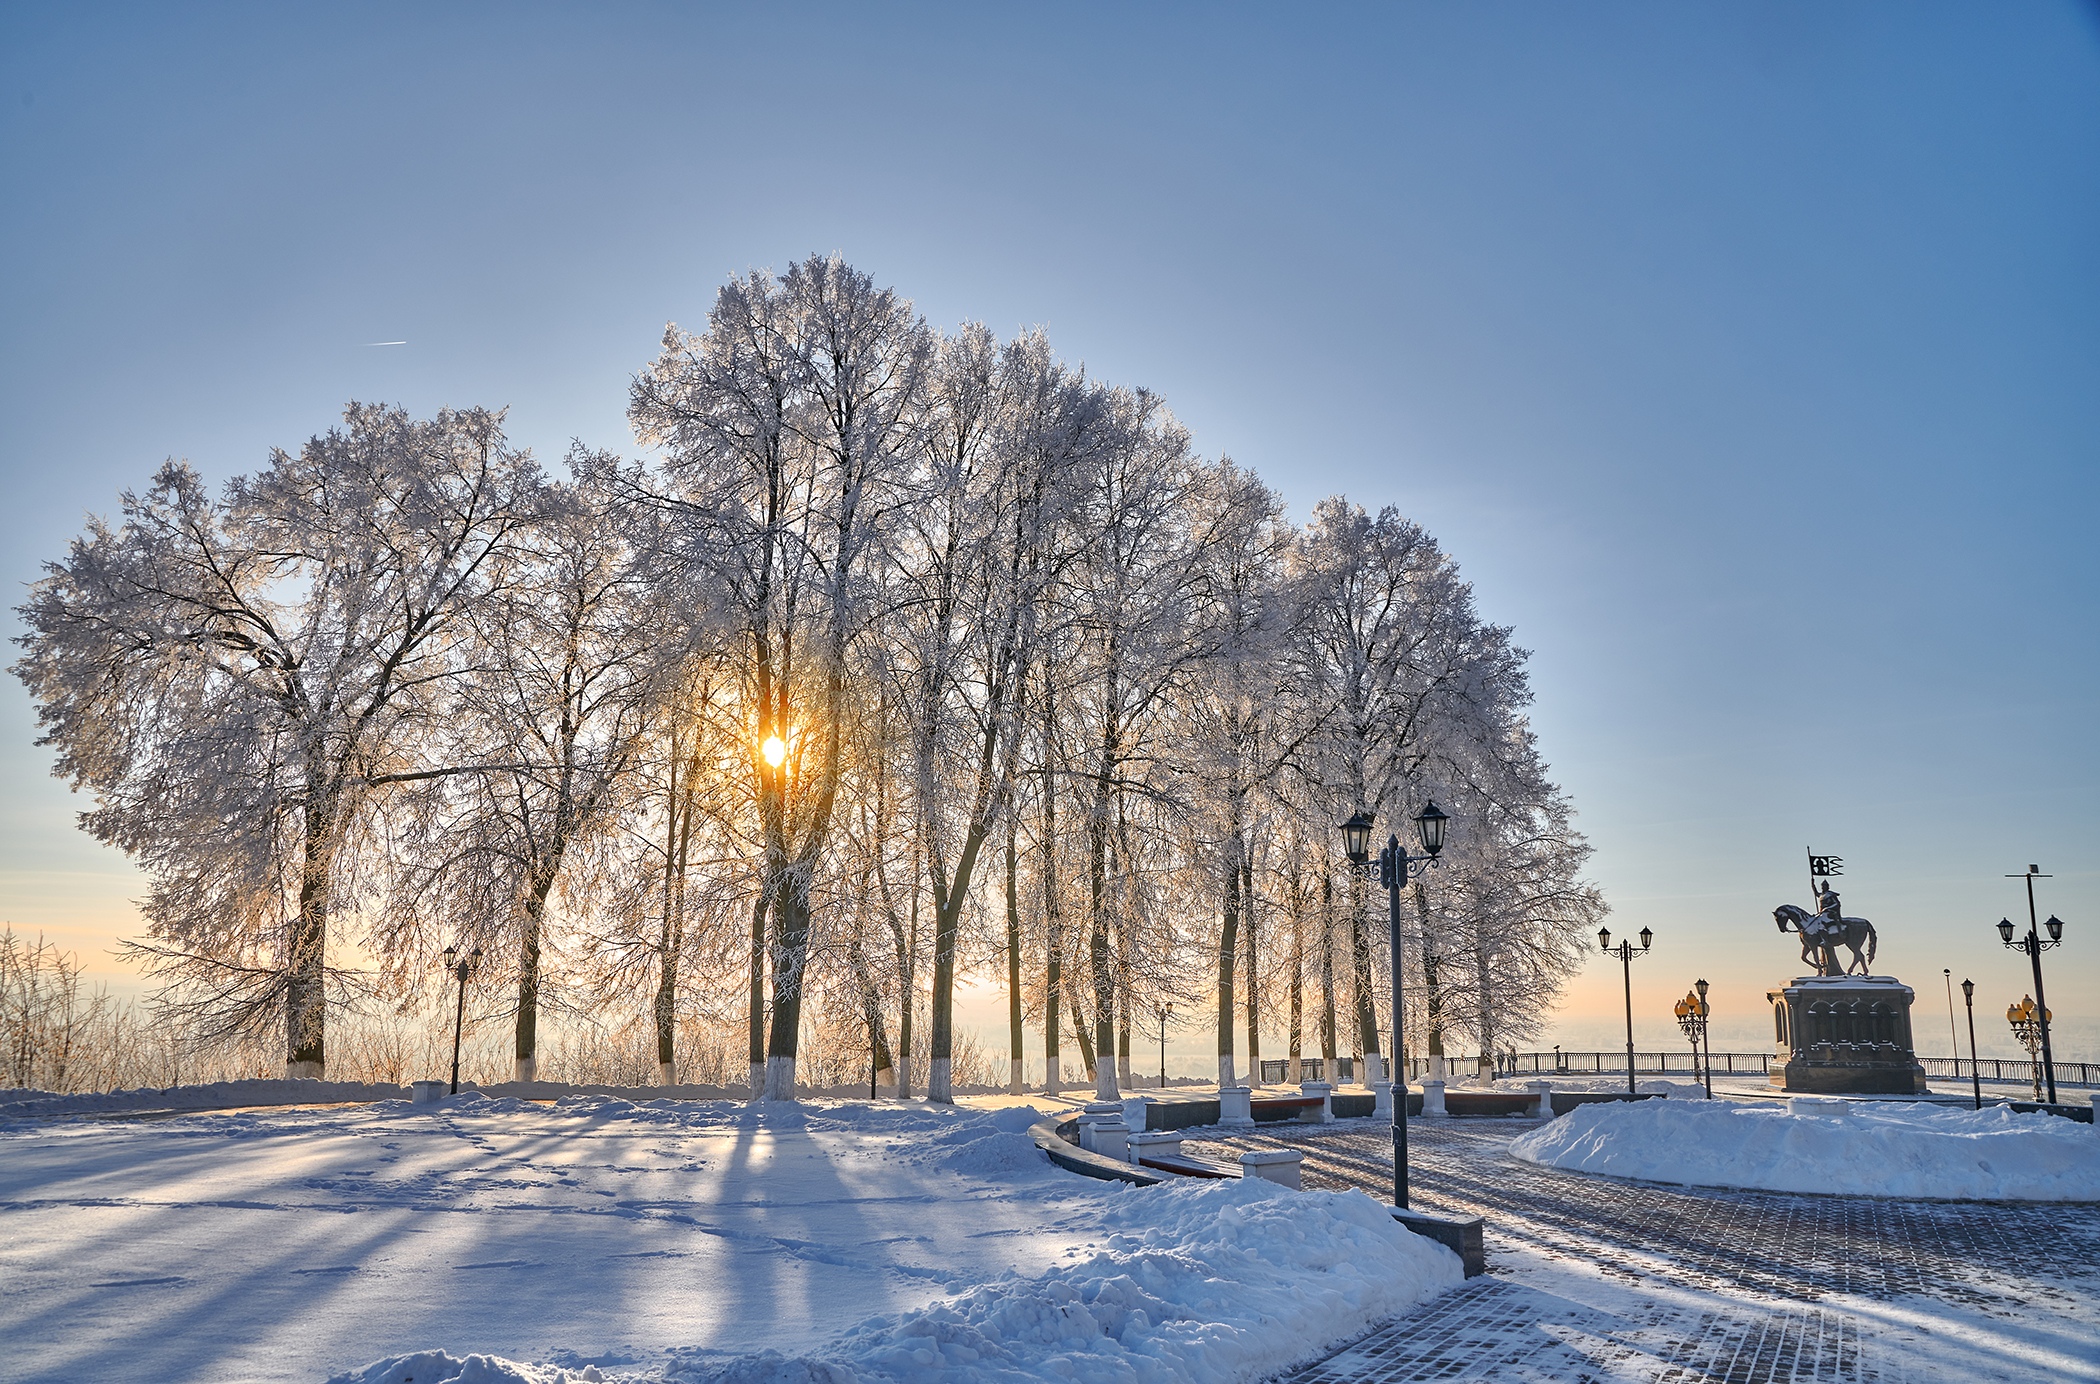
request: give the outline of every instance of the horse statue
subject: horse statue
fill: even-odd
[[[1861,974],[1868,974],[1877,949],[1877,934],[1871,922],[1863,918],[1843,917],[1834,923],[1827,914],[1813,913],[1794,904],[1784,904],[1773,910],[1774,919],[1782,932],[1793,930],[1802,934],[1802,963],[1815,966],[1819,975],[1852,974],[1855,968]],[[1840,944],[1850,948],[1853,958],[1842,971],[1838,970],[1836,949]]]

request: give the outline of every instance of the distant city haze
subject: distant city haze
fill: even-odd
[[[1229,454],[1283,491],[1299,519],[1332,492],[1422,521],[1472,579],[1481,611],[1532,651],[1533,727],[1590,840],[1615,934],[1656,933],[1631,975],[1639,1046],[1682,1048],[1669,1008],[1700,976],[1711,981],[1715,1050],[1771,1047],[1766,991],[1801,968],[1771,908],[1810,901],[1804,848],[1842,855],[1844,908],[1879,928],[1877,970],[1914,985],[1917,1050],[1947,1052],[1945,977],[1976,980],[1979,1049],[2013,1056],[2003,1010],[2033,986],[1992,925],[2028,921],[2019,871],[2038,863],[2037,907],[2067,923],[2045,966],[2060,1058],[2100,1061],[2100,216],[2100,20],[2069,3],[2010,7],[1580,6],[1233,10],[804,8],[739,16],[671,6],[336,9],[11,6],[0,12],[0,293],[0,546],[12,604],[75,534],[171,455],[222,481],[336,423],[346,402],[507,406],[509,434],[554,464],[572,439],[629,451],[625,388],[671,321],[696,329],[729,275],[834,250],[909,297],[934,324],[1044,325],[1058,351],[1104,377],[1158,390],[1209,455]],[[80,951],[115,989],[139,987],[108,950],[135,927],[138,874],[78,831],[19,682],[0,682],[0,919]],[[1561,997],[1541,1046],[1608,1049],[1624,1042],[1620,967],[1600,955]],[[987,981],[963,994],[958,1022],[1004,1049],[1004,993]],[[1169,1041],[1175,1071],[1197,1072],[1215,1044],[1204,1015]]]

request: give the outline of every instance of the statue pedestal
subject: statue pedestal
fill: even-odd
[[[1766,996],[1773,1006],[1779,1059],[1770,1072],[1770,1084],[1783,1090],[1814,1094],[1925,1094],[1929,1091],[1924,1072],[1914,1053],[1910,1014],[1915,992],[1890,976],[1802,977]]]

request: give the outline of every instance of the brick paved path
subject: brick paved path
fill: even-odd
[[[1560,1172],[1515,1160],[1505,1148],[1531,1121],[1418,1121],[1410,1126],[1412,1203],[1419,1210],[1484,1216],[1490,1272],[1292,1377],[1294,1384],[1340,1384],[1428,1380],[1771,1382],[1799,1380],[2100,1379],[2100,1207],[1863,1200],[1666,1187]],[[1308,1187],[1361,1187],[1384,1200],[1392,1195],[1389,1130],[1354,1121],[1190,1148],[1221,1157],[1250,1146],[1300,1148]]]

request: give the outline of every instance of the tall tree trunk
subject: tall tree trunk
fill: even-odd
[[[675,839],[666,841],[666,869],[664,911],[660,950],[660,979],[654,1007],[660,1083],[668,1086],[677,1084],[675,1041],[678,964],[683,952],[686,904],[685,882],[689,856],[693,810],[690,800],[680,803],[674,793],[672,820]]]
[[[1380,1078],[1381,1059],[1372,965],[1360,889],[1353,889],[1350,924],[1355,1008],[1360,1047],[1363,1057],[1363,1069],[1358,1081],[1368,1084]]]
[[[1260,1077],[1258,936],[1256,901],[1254,892],[1251,860],[1243,857],[1241,893],[1246,954],[1246,1017],[1248,1037],[1248,1076],[1251,1084],[1260,1084]]]
[[[1290,956],[1290,974],[1287,1081],[1295,1084],[1303,1081],[1302,1055],[1304,1008],[1304,926],[1302,888],[1295,877],[1292,884],[1292,936]]]
[[[1023,1022],[1021,938],[1017,869],[1017,824],[1013,817],[1009,817],[1005,845],[1005,887],[1010,1059],[1009,1094],[1020,1095],[1023,1090]]]
[[[813,861],[799,861],[786,874],[775,905],[772,1008],[764,1071],[764,1098],[769,1101],[790,1101],[796,1099],[796,1072],[802,1014],[803,985],[807,961],[810,920],[809,894]]]
[[[1080,1050],[1085,1080],[1091,1083],[1097,1079],[1097,1061],[1092,1026],[1088,1023],[1087,1013],[1075,986],[1067,996],[1072,1015],[1072,1025]]]
[[[1217,1080],[1221,1090],[1238,1084],[1235,1068],[1233,1028],[1235,1017],[1235,968],[1239,952],[1240,903],[1241,874],[1239,867],[1240,838],[1236,822],[1226,842],[1224,909],[1217,952]]]
[[[309,805],[304,822],[303,863],[298,911],[293,921],[286,964],[286,1077],[320,1079],[325,1073],[325,955],[335,847],[335,826],[332,790],[309,781]]]
[[[1044,723],[1042,817],[1042,835],[1039,847],[1039,874],[1043,897],[1046,950],[1046,976],[1044,1018],[1046,1075],[1044,1089],[1047,1094],[1058,1095],[1061,1087],[1060,1006],[1064,991],[1062,917],[1058,890],[1057,855],[1057,771],[1055,763],[1055,683],[1047,674],[1044,680]]]
[[[552,883],[552,876],[533,881],[524,904],[524,922],[520,944],[513,1080],[521,1082],[536,1081],[537,1004],[539,996],[545,897]]]
[[[762,885],[752,913],[750,928],[750,968],[748,980],[748,1074],[750,1099],[760,1099],[764,1089],[766,1069],[766,1008],[765,993],[768,917],[773,896],[772,880],[768,880]]]
[[[1322,871],[1322,907],[1319,931],[1320,965],[1322,996],[1321,1033],[1323,1068],[1323,1079],[1331,1083],[1337,1082],[1338,1041],[1337,990],[1334,962],[1332,872]]]
[[[1110,771],[1105,762],[1097,779],[1089,831],[1089,881],[1091,913],[1089,943],[1089,956],[1094,992],[1095,1047],[1097,1054],[1113,1054],[1114,971],[1107,889],[1107,850]],[[1113,1061],[1096,1061],[1095,1098],[1100,1102],[1121,1100]],[[1108,750],[1113,751],[1113,731],[1108,731]]]

